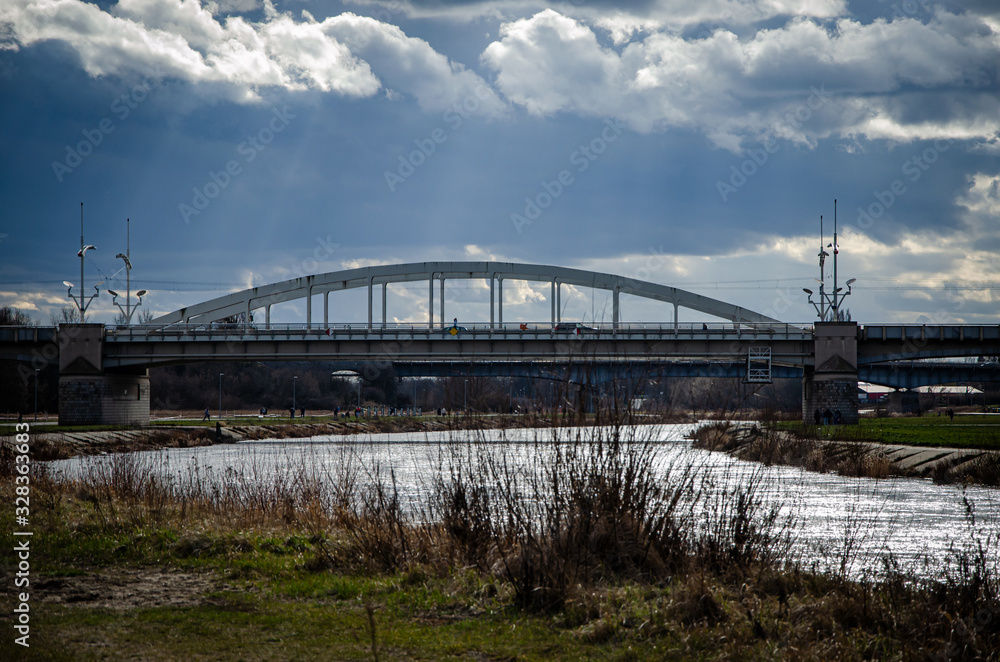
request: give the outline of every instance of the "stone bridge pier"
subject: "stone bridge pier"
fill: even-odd
[[[103,365],[104,324],[61,324],[59,331],[59,425],[145,425],[149,423],[150,411],[150,389],[148,369],[105,371]]]
[[[811,369],[807,366],[803,374],[802,389],[802,421],[811,425],[814,421],[814,413],[817,409],[822,412],[828,409],[832,412],[840,411],[842,424],[858,424],[858,328],[856,322],[819,322],[814,325],[814,363]]]

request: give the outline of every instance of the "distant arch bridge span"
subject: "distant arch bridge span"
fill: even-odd
[[[618,275],[550,265],[484,261],[460,261],[456,262],[430,262],[372,266],[306,276],[248,289],[183,308],[151,320],[150,326],[164,326],[174,324],[208,324],[243,314],[249,319],[252,312],[264,309],[264,326],[270,326],[270,308],[277,304],[302,299],[306,302],[306,328],[311,329],[316,322],[312,309],[314,296],[322,296],[322,325],[330,325],[329,295],[333,292],[362,288],[367,289],[367,329],[375,328],[375,290],[380,288],[381,320],[377,327],[387,325],[387,288],[389,284],[428,281],[427,328],[434,329],[435,285],[438,289],[439,323],[446,324],[445,285],[448,280],[487,280],[489,284],[490,328],[503,325],[503,286],[505,279],[550,283],[551,324],[561,323],[561,287],[568,285],[611,291],[613,300],[612,323],[616,328],[621,319],[620,294],[626,294],[674,305],[673,324],[677,326],[679,308],[691,309],[738,324],[782,324],[778,320],[745,308],[678,288]]]
[[[735,376],[755,384],[801,374],[803,420],[810,421],[818,408],[841,412],[845,423],[857,422],[857,379],[906,387],[956,380],[1000,380],[999,371],[988,366],[927,365],[921,360],[1000,355],[1000,325],[858,325],[853,322],[819,322],[809,325],[788,324],[743,307],[673,287],[613,274],[547,265],[484,261],[480,262],[431,262],[372,266],[301,277],[228,294],[163,315],[142,326],[106,327],[102,324],[60,325],[58,329],[0,329],[0,358],[15,358],[25,379],[47,363],[59,362],[60,423],[73,424],[149,422],[149,367],[192,362],[242,360],[316,360],[366,362],[371,366],[394,364],[402,374],[453,374],[456,369],[489,374],[543,374],[549,364],[571,364],[610,376],[648,374],[651,369],[665,376]],[[445,293],[448,280],[486,280],[489,292],[489,319],[449,330]],[[549,283],[550,321],[504,324],[504,283],[511,280]],[[589,326],[561,322],[562,285],[609,291],[613,300],[612,323]],[[402,326],[388,323],[387,296],[389,284],[427,282],[427,320]],[[624,294],[673,305],[673,320],[648,325],[622,323],[620,296]],[[367,291],[367,323],[358,324],[330,323],[330,293],[358,289]],[[271,307],[295,300],[305,300],[305,324],[271,325]],[[726,323],[678,324],[680,307],[721,319]],[[264,319],[249,325],[250,314],[263,309]],[[321,300],[322,316],[314,315],[315,300]],[[245,315],[245,324],[231,323],[232,316]],[[376,298],[380,304],[381,319],[376,323]]]

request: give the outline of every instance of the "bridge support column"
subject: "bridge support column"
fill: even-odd
[[[556,322],[557,324],[561,322],[561,312],[562,308],[561,303],[561,282],[557,281],[556,286]]]
[[[840,412],[840,423],[845,424],[858,424],[857,324],[853,322],[819,322],[814,325],[814,368],[805,372],[802,385],[802,414],[804,423],[814,424],[814,414],[817,409],[822,413],[828,410],[832,413]]]
[[[434,325],[434,274],[432,273],[428,275],[429,291],[428,316],[428,328],[433,331]]]
[[[87,425],[100,424],[123,425],[145,425],[149,423],[150,397],[148,370],[144,369],[130,372],[110,373],[103,370],[102,361],[104,325],[99,324],[63,325],[59,328],[60,352],[59,404],[59,425]]]
[[[373,279],[369,277],[367,286],[368,308],[368,313],[367,330],[371,332],[373,325]]]
[[[556,282],[554,278],[551,282],[550,300],[551,314],[551,325],[554,327],[556,324]]]
[[[613,328],[617,330],[619,325],[620,317],[620,291],[617,285],[613,290]]]

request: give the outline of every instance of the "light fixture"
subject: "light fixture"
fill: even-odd
[[[81,227],[80,244],[80,249],[77,254],[80,259],[81,291],[78,297],[72,294],[72,283],[63,280],[63,284],[69,288],[67,296],[72,299],[79,311],[80,317],[79,322],[84,324],[86,310],[95,297],[99,296],[99,288],[95,285],[95,294],[86,297],[85,291],[84,270],[84,258],[86,251],[92,249],[96,250],[96,246],[84,243],[83,220],[83,204],[81,201],[80,214],[80,223]]]
[[[818,300],[811,299],[813,292],[806,288],[802,289],[809,297],[808,301],[815,309],[820,322],[835,321],[842,321],[841,306],[844,300],[851,292],[851,286],[857,281],[853,277],[845,282],[846,288],[838,286],[838,264],[839,244],[837,228],[837,200],[834,199],[834,230],[832,242],[827,243],[824,238],[823,227],[823,217],[820,215],[820,248],[819,257],[820,277],[814,279],[819,285]],[[825,269],[825,260],[830,254],[824,248],[832,248],[833,258],[833,281],[832,288],[827,289],[825,285],[826,274]]]
[[[114,297],[118,297],[119,296],[118,293],[113,290],[109,289],[106,291]]]
[[[131,271],[133,266],[130,260],[130,219],[127,218],[126,243],[126,253],[118,252],[115,257],[123,260],[125,265],[126,273],[126,291],[124,308],[117,300],[118,294],[110,290],[108,290],[116,299],[112,302],[120,311],[125,325],[130,324],[136,308],[142,304],[141,297],[148,292],[145,290],[138,291],[139,302],[133,305],[131,302],[131,288],[130,281]]]

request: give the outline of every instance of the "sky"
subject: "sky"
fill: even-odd
[[[0,0],[0,305],[16,306],[44,325],[71,303],[64,280],[79,294],[81,202],[85,243],[85,290],[103,280],[86,320],[110,323],[118,311],[106,289],[124,292],[127,229],[132,291],[148,289],[141,309],[158,315],[230,292],[308,274],[378,264],[448,260],[491,260],[551,264],[613,273],[687,289],[795,323],[817,318],[802,289],[818,289],[820,232],[830,244],[837,210],[839,282],[857,279],[844,305],[860,323],[995,323],[1000,273],[1000,6],[991,0],[964,2],[925,0],[675,0],[534,2],[194,0]],[[447,316],[472,322],[489,319],[485,282],[449,282]],[[506,319],[548,319],[548,285],[523,283],[505,288]],[[608,293],[566,287],[562,318],[606,322],[611,316]],[[426,284],[390,287],[389,321],[426,320]],[[332,322],[365,320],[367,301],[356,292],[331,296]],[[669,321],[672,308],[623,297],[623,321]],[[275,306],[271,321],[304,322],[303,301]],[[704,317],[681,309],[682,322]]]

